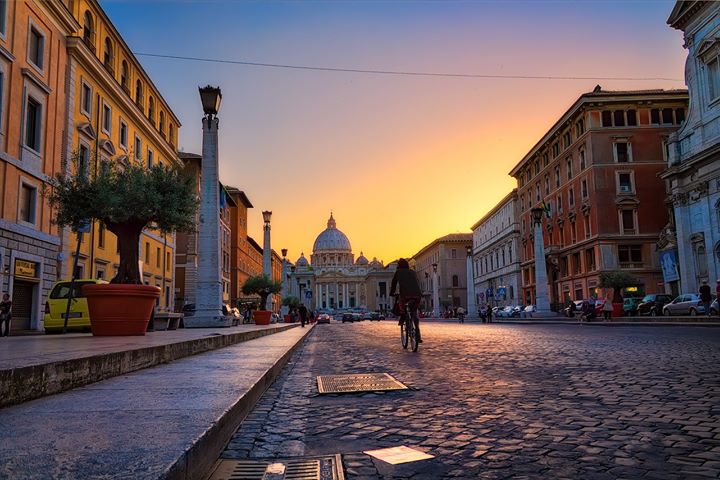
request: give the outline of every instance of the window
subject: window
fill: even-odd
[[[634,191],[632,177],[632,172],[617,172],[618,190],[619,193],[631,193]]]
[[[570,131],[567,131],[563,136],[563,145],[566,150],[569,146],[570,146],[572,142],[571,139],[571,135]]]
[[[620,211],[621,227],[621,232],[624,234],[632,234],[636,233],[635,227],[634,212],[632,209],[623,209]]]
[[[8,0],[0,0],[0,35],[6,35],[7,23],[7,10]]]
[[[590,248],[585,251],[586,268],[588,272],[596,270],[595,257],[595,252],[593,248]]]
[[[720,64],[717,57],[715,57],[707,64],[708,80],[709,90],[710,96],[710,100],[714,100],[720,96]]]
[[[32,26],[30,28],[28,46],[28,60],[41,71],[44,67],[44,46],[45,38],[36,27]]]
[[[662,112],[662,123],[665,124],[672,124],[674,123],[673,118],[673,109],[669,108],[663,108],[661,114]]]
[[[556,188],[558,188],[560,187],[561,179],[560,172],[560,168],[561,167],[557,166],[555,168],[555,178]]]
[[[120,120],[119,125],[119,140],[120,144],[123,148],[127,149],[128,145],[128,125],[122,120]]]
[[[601,119],[602,127],[611,127],[612,125],[612,112],[608,110],[604,110],[601,115]]]
[[[591,233],[590,220],[588,215],[583,216],[584,232],[584,238],[586,239],[590,237]]]
[[[538,160],[537,159],[534,163],[534,173],[535,175],[539,174],[540,170],[540,164]]]
[[[83,40],[90,48],[94,50],[94,34],[93,17],[89,11],[85,11],[83,18]]]
[[[659,125],[660,123],[660,113],[659,109],[651,109],[651,124],[654,124]]]
[[[584,149],[580,149],[579,151],[579,155],[580,171],[582,171],[587,167],[586,160],[586,154]]]
[[[576,136],[579,137],[585,132],[584,119],[580,119],[576,124]]]
[[[525,205],[524,195],[521,195],[520,198],[520,211],[524,211]]]
[[[546,174],[545,177],[545,195],[548,195],[550,191],[550,182],[549,175]]]
[[[570,207],[573,207],[575,203],[574,190],[575,189],[571,188],[568,191],[568,202]]]
[[[138,161],[142,159],[142,142],[139,136],[135,135],[135,141],[134,143],[135,147],[134,154],[135,152],[135,157]]]
[[[96,274],[96,279],[100,280],[104,280],[105,278],[105,271],[102,269],[98,268]]]
[[[105,234],[106,230],[105,226],[103,222],[99,222],[98,231],[98,247],[100,248],[104,248],[105,246]]]
[[[615,142],[613,145],[615,160],[618,163],[625,163],[632,162],[632,156],[629,142]]]
[[[455,287],[459,287],[459,280],[458,275],[453,275],[452,280],[452,286]]]
[[[162,258],[161,254],[160,249],[158,246],[156,249],[156,267],[160,267],[161,258]]]
[[[149,99],[148,114],[148,118],[153,126],[155,126],[155,116],[154,118],[155,113],[154,104],[154,100],[152,96],[150,96]]]
[[[153,151],[148,148],[147,151],[147,165],[148,169],[151,169],[153,166],[153,162],[154,160],[153,156]]]
[[[552,147],[552,152],[553,158],[557,157],[559,154],[559,145],[558,143],[554,143]]]
[[[122,88],[128,92],[129,92],[129,88],[128,84],[129,80],[129,74],[128,65],[127,63],[124,59],[122,63],[121,70],[120,83]]]
[[[149,264],[150,260],[150,246],[149,242],[146,242],[145,245],[145,263],[148,264]]]
[[[573,253],[572,257],[573,269],[573,273],[577,275],[581,273],[581,257],[580,252],[575,252],[577,253]]]
[[[112,130],[112,113],[111,109],[108,105],[103,103],[102,129],[106,134],[110,135]]]
[[[41,152],[41,136],[42,114],[42,104],[28,95],[26,103],[25,136],[25,145],[36,152]]]
[[[136,82],[135,99],[137,105],[142,111],[143,109],[143,91],[142,82],[138,79]]]
[[[19,219],[23,222],[31,224],[36,224],[36,211],[37,189],[33,186],[22,182],[21,186],[19,204]]]
[[[675,111],[675,119],[677,124],[681,124],[684,123],[685,119],[685,109],[683,108],[677,108]]]
[[[625,122],[624,111],[620,110],[615,110],[617,111],[613,111],[613,114],[614,126],[618,127],[619,126],[625,126]]]
[[[92,115],[92,89],[89,84],[88,84],[83,81],[81,85],[81,112],[89,117]]]
[[[627,116],[627,125],[630,126],[637,126],[637,114],[636,110],[630,109],[632,110],[627,110],[626,114]]]
[[[174,146],[175,144],[175,134],[174,125],[171,123],[169,123],[168,128],[168,135],[169,143]]]
[[[106,37],[105,40],[104,50],[103,63],[106,68],[112,72],[113,70],[112,66],[113,60],[113,48],[112,43],[109,37]]]
[[[455,249],[451,249],[451,258],[453,259],[457,258],[457,250]]]
[[[80,143],[78,150],[78,175],[81,177],[87,177],[89,173],[90,163],[90,149],[86,144]]]
[[[543,167],[547,167],[549,163],[549,157],[547,153],[543,153],[542,158],[543,163]]]
[[[570,243],[572,244],[576,243],[577,239],[576,222],[572,221],[571,223],[570,221],[570,230],[571,236]]]
[[[160,110],[159,117],[159,124],[158,128],[160,133],[163,138],[165,138],[164,129],[165,131],[165,119],[164,112]]]
[[[587,181],[588,180],[584,179],[581,182],[581,196],[583,200],[588,199],[588,186]]]
[[[640,245],[618,245],[618,257],[621,267],[633,266],[633,264],[642,264],[642,249]]]
[[[560,259],[560,265],[561,277],[567,277],[569,273],[568,270],[568,259],[567,257],[563,257],[561,258]]]
[[[535,185],[535,191],[536,201],[539,202],[540,200],[540,185],[539,183]]]
[[[562,214],[563,210],[563,205],[562,196],[560,195],[559,194],[556,200],[558,214]]]
[[[166,252],[166,270],[169,271],[171,266],[171,261],[170,252]]]
[[[573,174],[572,162],[572,158],[568,158],[566,162],[567,178],[569,180],[572,178]]]

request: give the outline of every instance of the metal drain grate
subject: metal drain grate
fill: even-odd
[[[371,373],[369,374],[335,375],[317,376],[318,390],[320,394],[362,392],[403,390],[409,388],[387,373]]]
[[[340,455],[309,458],[250,460],[220,460],[209,480],[344,480]],[[284,473],[270,473],[274,470],[267,467],[281,463],[285,466]]]

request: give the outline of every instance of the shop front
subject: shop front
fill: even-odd
[[[40,296],[40,263],[18,258],[14,258],[12,264],[12,281],[11,292],[12,306],[12,316],[11,329],[15,331],[36,329],[40,328],[39,294]]]

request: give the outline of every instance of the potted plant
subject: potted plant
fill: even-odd
[[[613,316],[618,317],[623,315],[623,301],[622,290],[625,288],[637,285],[638,281],[635,277],[624,271],[600,272],[598,286],[601,288],[613,288]]]
[[[50,192],[46,193],[51,206],[55,209],[54,220],[57,225],[77,230],[92,220],[102,221],[106,229],[117,236],[119,255],[119,265],[117,273],[108,284],[88,285],[82,289],[88,300],[93,335],[144,335],[156,300],[160,295],[160,288],[143,284],[139,266],[139,244],[142,232],[148,227],[164,233],[175,231],[193,231],[198,202],[193,179],[179,168],[158,164],[148,168],[141,163],[101,161],[91,168],[75,154],[68,169],[52,178]]]
[[[289,307],[290,311],[297,308],[302,304],[299,298],[295,296],[288,296],[282,299],[282,305]],[[284,318],[285,323],[291,323],[291,315],[287,314]]]
[[[253,310],[253,318],[257,325],[269,325],[270,323],[272,312],[264,309],[267,303],[267,299],[270,294],[280,293],[282,287],[280,282],[275,282],[266,275],[259,275],[248,278],[242,286],[242,292],[246,295],[256,295],[260,296],[260,310]]]

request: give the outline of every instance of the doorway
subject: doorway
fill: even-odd
[[[35,284],[33,283],[16,279],[13,284],[12,301],[12,315],[11,328],[13,331],[20,330],[31,330],[32,313],[34,301],[33,295]]]

